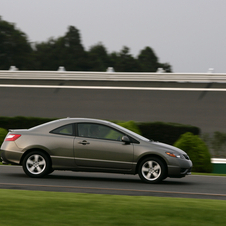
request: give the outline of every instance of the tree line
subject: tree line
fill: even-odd
[[[103,44],[99,43],[90,47],[89,50],[85,50],[81,42],[81,38],[79,30],[73,26],[69,26],[64,36],[57,38],[51,38],[45,42],[30,43],[27,35],[16,27],[15,24],[5,21],[0,16],[0,70],[8,70],[11,66],[15,66],[20,70],[58,70],[59,66],[64,66],[67,71],[105,71],[109,67],[113,67],[116,72],[156,72],[160,67],[166,72],[172,72],[171,65],[167,63],[160,63],[155,53],[151,47],[146,47],[142,49],[137,57],[133,57],[130,53],[129,47],[125,46],[122,48],[120,52],[115,52],[109,53]]]

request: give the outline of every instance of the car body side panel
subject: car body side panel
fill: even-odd
[[[3,158],[3,160],[7,163],[12,163],[19,164],[20,162],[20,160],[23,154],[23,150],[17,146],[17,144],[13,141],[4,141],[2,144],[1,149],[2,153],[1,154]]]
[[[135,162],[139,162],[140,159],[147,155],[155,155],[159,156],[164,159],[167,164],[169,163],[169,157],[168,159],[165,153],[165,150],[163,150],[160,148],[154,146],[149,142],[150,143],[144,142],[140,142],[140,144],[134,144],[134,160]]]
[[[75,158],[76,165],[79,167],[105,168],[109,169],[122,170],[127,170],[132,171],[133,155],[133,144],[126,145],[124,142],[107,140],[89,138],[85,138],[77,137],[74,142]],[[90,144],[83,145],[79,143],[85,140]]]
[[[49,153],[51,158],[52,158],[52,168],[57,169],[71,169],[75,168],[74,152],[73,147],[74,140],[75,138],[71,136],[66,136],[55,135],[51,136],[51,145],[49,144],[50,149]]]
[[[55,168],[70,169],[75,167],[73,148],[74,137],[72,136],[64,136],[52,134],[36,134],[31,133],[27,134],[22,134],[20,138],[14,142],[4,142],[11,146],[13,145],[15,146],[14,149],[11,147],[9,148],[10,150],[15,150],[13,155],[14,159],[11,156],[9,151],[3,146],[3,147],[5,154],[9,160],[19,164],[20,158],[28,151],[32,149],[39,149],[44,151],[48,153],[52,160],[52,167]]]
[[[190,169],[192,166],[192,162],[189,160],[184,159],[180,159],[166,155],[166,151],[170,151],[165,148],[164,147],[153,144],[150,143],[152,142],[142,142],[139,144],[134,144],[134,160],[135,162],[139,162],[140,159],[148,155],[153,155],[161,157],[161,158],[166,162],[168,170],[168,176],[171,177],[182,177],[185,175],[181,174],[181,169],[186,168],[186,169]]]

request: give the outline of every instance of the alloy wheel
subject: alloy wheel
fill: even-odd
[[[142,167],[142,174],[145,179],[152,181],[156,180],[161,174],[161,167],[158,162],[152,160],[148,160],[150,161],[145,162]]]
[[[26,167],[29,172],[33,174],[40,174],[45,170],[46,166],[46,162],[44,158],[41,155],[35,154],[33,155],[32,155],[27,159],[26,163]]]

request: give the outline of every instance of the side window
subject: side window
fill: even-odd
[[[110,127],[104,125],[91,123],[79,123],[78,126],[78,136],[82,137],[86,137],[100,139],[105,139],[110,140],[121,141],[121,139],[124,134]]]
[[[50,132],[51,133],[63,135],[67,135],[72,136],[74,134],[73,131],[73,126],[75,125],[71,124],[67,124],[69,125],[65,125],[55,129]]]

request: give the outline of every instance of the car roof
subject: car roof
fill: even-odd
[[[49,131],[56,128],[67,124],[74,123],[85,122],[94,123],[107,124],[111,124],[111,122],[103,120],[98,119],[86,118],[71,118],[67,117],[69,118],[64,118],[56,120],[51,121],[37,126],[33,127],[28,130],[33,131],[44,131],[48,130]]]
[[[67,117],[69,118],[64,118],[56,120],[51,121],[31,128],[25,131],[28,131],[32,133],[42,133],[46,134],[55,129],[62,126],[69,124],[82,122],[85,123],[97,123],[105,125],[108,125],[129,135],[139,140],[144,140],[149,141],[148,139],[127,129],[120,126],[112,122],[104,120],[99,119],[87,118],[71,118]]]

